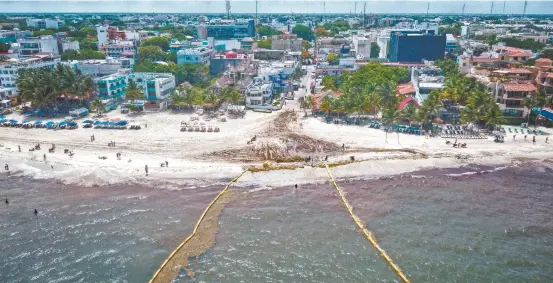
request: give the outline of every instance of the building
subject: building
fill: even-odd
[[[303,40],[295,35],[294,34],[284,33],[286,34],[278,35],[273,35],[271,39],[271,49],[274,50],[281,50],[298,51],[302,51],[303,44]]]
[[[144,105],[145,109],[163,109],[167,107],[167,99],[175,87],[175,76],[169,73],[132,73],[127,76],[128,80],[134,81],[137,85],[143,89],[144,95],[146,102]]]
[[[355,53],[357,59],[362,60],[370,58],[371,52],[371,43],[370,39],[369,39],[364,36],[353,36],[352,41],[353,46],[353,50]]]
[[[431,91],[436,90],[438,91],[444,88],[445,81],[445,77],[441,74],[441,70],[437,68],[433,67],[421,67],[412,69],[411,82],[415,90],[415,98],[421,106],[427,98]]]
[[[446,35],[436,35],[425,33],[418,31],[393,31],[390,36],[388,59],[392,62],[422,62],[423,60],[432,61],[444,58],[445,53]]]
[[[110,75],[115,74],[119,72],[123,69],[130,70],[134,67],[134,59],[126,58],[115,59],[111,58],[108,58],[104,60],[92,60],[74,61],[69,63],[76,69],[80,70],[84,75],[89,75],[95,77],[101,77]]]
[[[102,99],[112,99],[121,101],[126,93],[127,79],[127,74],[119,73],[114,74],[98,78],[99,79],[95,80],[98,88],[98,96]]]
[[[106,57],[118,58],[123,57],[124,57],[124,53],[129,53],[134,54],[135,52],[135,46],[133,42],[131,41],[122,41],[115,43],[111,43],[105,44],[100,46],[100,50],[105,53]]]
[[[105,45],[112,41],[123,41],[127,40],[127,33],[124,31],[120,31],[117,27],[103,26],[97,26],[96,28],[97,32],[98,46],[99,50],[102,45]],[[133,34],[133,40],[135,36]]]
[[[59,19],[27,19],[25,24],[29,27],[35,27],[39,29],[57,29],[62,26],[64,25],[64,21]]]
[[[13,61],[0,62],[0,88],[6,97],[8,94],[12,100],[12,104],[16,104],[18,91],[16,82],[20,71],[24,69],[30,69],[47,67],[52,68],[60,62],[60,56],[52,53],[40,53],[35,55],[31,58],[17,59],[11,60]]]
[[[230,51],[223,55],[218,54],[212,57],[209,67],[210,69],[210,74],[215,76],[215,75],[223,73],[231,68],[239,66],[243,64],[247,64],[248,58],[246,54],[240,54]]]
[[[446,34],[446,43],[445,50],[450,53],[458,50],[461,48],[456,38],[451,34]]]
[[[255,44],[255,41],[250,37],[244,37],[240,42],[241,49],[248,50],[252,50]]]
[[[19,39],[18,42],[20,46],[19,53],[20,57],[31,57],[35,54],[40,53],[53,53],[57,55],[59,54],[58,44],[57,40],[53,37],[49,35],[49,36],[30,37]]]
[[[186,63],[201,64],[209,66],[210,64],[210,59],[212,52],[211,48],[205,47],[201,47],[195,48],[184,49],[177,52],[177,64],[182,65]]]
[[[20,100],[18,94],[18,89],[15,87],[11,87],[7,88],[0,86],[0,101],[5,105],[10,105],[10,106],[19,104]],[[9,101],[9,104],[6,102]]]
[[[546,58],[540,58],[535,61],[535,67],[538,71],[536,79],[536,82],[539,89],[545,92],[546,96],[550,97],[553,96],[553,60]]]
[[[530,109],[525,107],[523,101],[526,97],[535,96],[538,89],[532,84],[526,83],[511,83],[503,83],[503,89],[502,94],[499,105],[502,111],[505,118],[524,118],[530,113]]]
[[[496,56],[502,61],[509,62],[507,63],[521,64],[525,62],[533,56],[533,53],[530,51],[512,47],[498,45],[493,47],[493,51],[498,54]]]
[[[271,106],[273,97],[272,84],[271,80],[266,77],[255,77],[251,83],[247,86],[246,91],[246,107],[257,106]]]
[[[61,53],[65,52],[69,50],[80,50],[79,42],[77,41],[62,41],[60,42],[61,48]],[[58,48],[60,47],[59,45]]]
[[[17,42],[17,39],[32,36],[32,32],[28,31],[20,31],[16,29],[17,30],[0,30],[0,42],[3,43],[13,43]]]
[[[217,24],[209,25],[205,26],[206,32],[206,37],[213,37],[216,39],[241,39],[247,37],[255,37],[255,23],[253,19],[250,19],[243,23],[221,24]],[[199,31],[205,27],[201,25],[198,27],[198,31]],[[197,33],[200,35],[200,32]]]

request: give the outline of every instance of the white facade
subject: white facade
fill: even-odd
[[[198,48],[178,50],[177,54],[177,64],[182,65],[186,63],[201,64],[209,66],[210,64],[210,60],[212,52],[211,48],[203,47]]]
[[[77,41],[63,41],[61,44],[62,49],[61,52],[64,52],[68,50],[80,50],[79,42]]]
[[[14,97],[18,96],[18,89],[15,87],[11,87],[7,88],[3,87],[0,86],[0,100],[10,100]]]
[[[144,95],[145,100],[147,100],[149,105],[155,105],[159,108],[166,108],[167,104],[167,100],[169,96],[175,87],[175,76],[169,73],[146,73],[136,72],[138,73],[133,73],[128,76],[128,80],[133,80],[137,85],[143,89]]]
[[[440,90],[444,88],[445,82],[445,77],[441,75],[441,71],[436,68],[423,67],[419,68],[413,68],[412,71],[411,82],[415,88],[416,92],[415,98],[420,105],[427,99],[430,92],[434,90]]]
[[[111,44],[107,44],[100,47],[100,50],[104,52],[106,55],[106,57],[119,58],[123,55],[121,54],[125,52],[130,52],[134,53],[135,51],[134,44],[130,41],[125,41],[123,42]]]
[[[19,53],[20,57],[30,57],[37,53],[48,52],[58,55],[59,53],[57,40],[51,36],[41,36],[39,37],[31,37],[20,39],[19,38],[18,42],[20,46]]]
[[[266,77],[257,77],[246,87],[246,103],[245,101],[247,107],[256,106],[265,106],[271,103],[272,97],[272,89],[273,85],[271,81]]]
[[[353,44],[353,48],[356,54],[357,59],[366,59],[370,58],[371,48],[371,43],[370,39],[369,39],[364,36],[353,36],[353,41],[352,39]]]
[[[16,82],[18,77],[19,71],[23,69],[28,69],[46,67],[53,67],[61,61],[58,55],[53,57],[41,59],[39,58],[30,58],[18,60],[14,62],[6,62],[0,63],[0,87],[9,88],[14,88],[17,90]]]
[[[72,63],[76,69],[80,70],[84,75],[89,75],[95,77],[105,76],[117,73],[122,69],[126,69],[130,70],[134,65],[134,59],[127,58],[117,59],[108,58],[105,60],[91,60],[77,61]]]
[[[98,50],[101,50],[101,47],[106,44],[108,43],[108,34],[107,29],[108,31],[108,26],[97,26],[96,29],[97,33],[98,45]]]
[[[26,22],[27,26],[31,27],[35,27],[41,29],[45,29],[49,28],[53,29],[57,29],[61,26],[64,25],[64,21],[59,19],[27,19]]]

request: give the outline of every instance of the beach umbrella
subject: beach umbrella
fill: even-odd
[[[83,121],[83,123],[93,123],[93,121],[91,120],[87,120]]]
[[[16,123],[19,121],[15,120],[13,120],[13,119],[8,122],[12,123]]]
[[[102,123],[101,121],[96,121],[92,124],[97,125],[98,125]]]
[[[46,125],[51,125],[55,123],[51,121],[50,121],[49,121],[44,124]]]
[[[63,126],[61,125],[65,125],[68,123],[65,121],[63,121],[58,124],[58,125]]]
[[[5,119],[6,117],[4,115],[0,115],[0,119]]]
[[[69,122],[68,125],[69,126],[76,126],[77,124],[78,123],[71,121],[73,122]]]
[[[42,123],[42,121],[35,121],[35,123],[33,124],[37,125],[41,125]]]

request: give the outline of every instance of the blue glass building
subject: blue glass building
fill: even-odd
[[[446,42],[446,35],[437,35],[421,32],[423,31],[393,31],[390,35],[390,40],[388,58],[391,62],[421,62],[425,60],[433,61],[444,58]]]

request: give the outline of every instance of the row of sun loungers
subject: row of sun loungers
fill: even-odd
[[[182,126],[181,128],[181,132],[219,132],[220,130],[218,126],[214,126],[209,125],[205,126]]]
[[[528,129],[520,128],[522,129],[514,128],[508,128],[502,127],[500,132],[514,134],[519,134],[538,135],[544,135],[544,133],[542,130]]]
[[[484,139],[487,138],[483,136],[479,133],[473,131],[465,130],[442,130],[441,134],[439,135],[443,138],[448,138],[469,139]]]

